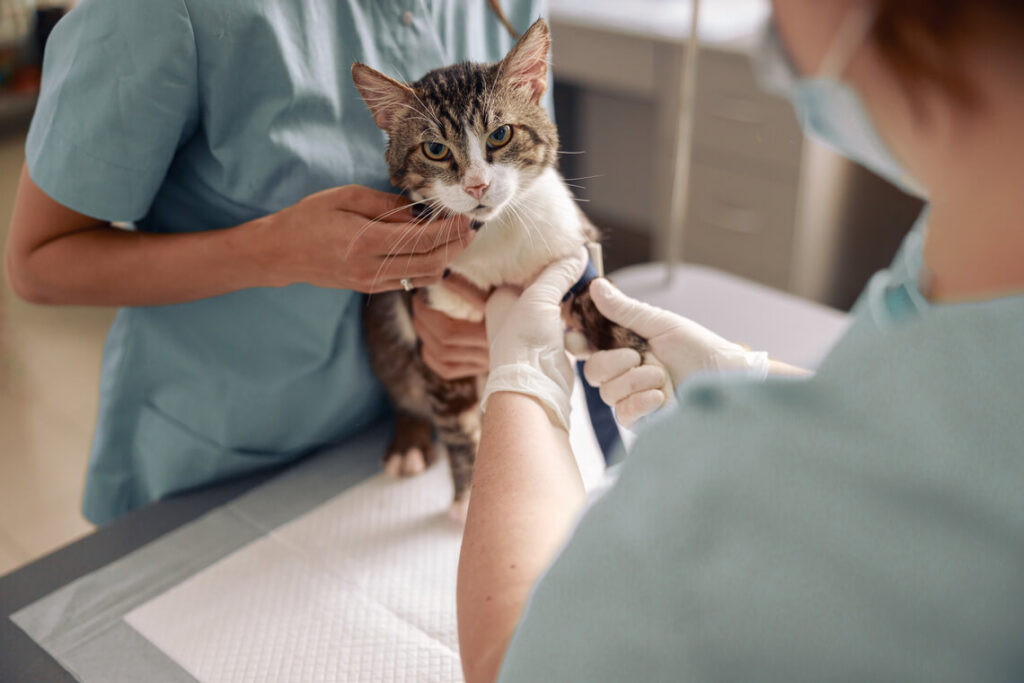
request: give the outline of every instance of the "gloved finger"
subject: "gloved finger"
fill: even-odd
[[[652,366],[661,368],[664,372],[665,376],[665,382],[661,389],[666,398],[666,403],[671,402],[675,396],[675,385],[670,371],[668,367],[662,363],[660,359],[649,351],[644,354],[643,361],[644,365]]]
[[[591,283],[589,290],[596,307],[608,319],[649,339],[660,335],[677,325],[676,315],[634,299],[625,295],[604,278],[598,278]]]
[[[485,308],[485,319],[487,335],[489,341],[493,340],[495,333],[502,325],[511,309],[519,299],[520,293],[512,287],[501,287],[494,291],[488,299]]]
[[[588,258],[585,247],[581,247],[576,253],[551,264],[544,269],[524,292],[524,298],[540,303],[548,303],[552,305],[560,305],[561,301],[572,286],[579,281],[585,270]]]
[[[638,352],[630,348],[620,348],[611,350],[595,352],[584,364],[584,377],[591,386],[597,387],[606,382],[621,375],[630,369],[642,365],[642,358]]]
[[[660,408],[667,402],[666,395],[660,390],[655,389],[632,395],[615,405],[616,418],[627,428],[632,428],[639,419],[654,412]]]
[[[661,390],[665,386],[667,378],[665,371],[661,367],[652,365],[645,365],[628,370],[619,376],[600,385],[600,396],[607,405],[616,405],[632,395],[642,393],[654,389]]]

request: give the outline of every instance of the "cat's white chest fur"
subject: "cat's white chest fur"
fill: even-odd
[[[570,255],[586,242],[585,227],[572,197],[559,174],[553,169],[546,169],[527,190],[515,197],[505,210],[482,227],[470,245],[449,264],[450,269],[485,291],[496,285],[525,285],[551,262]],[[427,288],[430,305],[454,318],[480,320],[483,314],[442,283]]]

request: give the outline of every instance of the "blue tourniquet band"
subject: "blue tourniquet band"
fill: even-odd
[[[577,370],[581,378],[588,411],[595,435],[607,465],[612,465],[617,451],[621,449],[622,444],[616,420],[612,409],[600,397],[599,389],[592,386],[586,381],[583,375],[583,361],[577,361]]]
[[[562,301],[567,301],[571,296],[579,294],[585,291],[591,281],[599,277],[597,269],[594,266],[592,261],[588,260],[586,268],[582,276],[572,288],[566,294]]]

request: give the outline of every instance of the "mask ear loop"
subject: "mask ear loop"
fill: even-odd
[[[865,43],[877,20],[878,14],[878,6],[872,2],[864,2],[850,10],[839,30],[830,49],[823,59],[818,71],[818,78],[841,80],[857,52]]]

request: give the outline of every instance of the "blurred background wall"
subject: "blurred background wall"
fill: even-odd
[[[768,0],[713,0],[702,3],[694,150],[688,210],[682,223],[670,223],[671,177],[681,114],[680,94],[685,45],[690,35],[690,3],[686,0],[551,0],[551,15],[557,120],[563,137],[563,170],[586,202],[582,208],[606,233],[608,262],[612,269],[633,263],[668,259],[667,232],[682,233],[677,259],[712,266],[843,309],[850,306],[871,273],[887,264],[922,205],[821,145],[805,139],[789,103],[760,91],[750,60],[758,49],[759,29],[769,12]]]

